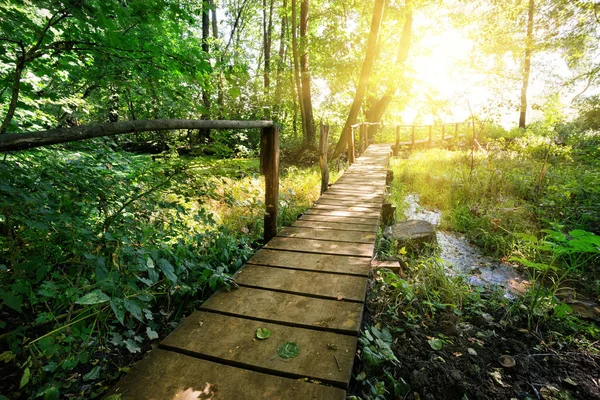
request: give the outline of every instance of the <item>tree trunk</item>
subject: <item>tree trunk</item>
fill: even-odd
[[[202,17],[202,50],[207,56],[209,53],[209,47],[208,42],[210,35],[210,1],[203,2]],[[210,98],[207,89],[203,87],[202,94],[203,103],[205,110],[206,108],[206,114],[210,108]]]
[[[274,0],[270,0],[267,5],[267,0],[263,0],[263,42],[264,64],[264,83],[265,93],[267,93],[270,86],[270,70],[272,34],[272,20],[274,4]]]
[[[301,50],[300,61],[302,88],[302,101],[304,105],[304,110],[305,118],[303,118],[303,123],[305,126],[305,143],[307,147],[315,148],[316,142],[316,127],[315,127],[312,107],[311,92],[311,87],[309,67],[308,38],[308,26],[309,0],[302,0],[301,6],[300,27]]]
[[[412,12],[412,0],[406,0],[406,11],[405,20],[398,50],[396,57],[396,64],[402,65],[406,62],[411,43],[413,15]],[[365,115],[368,122],[380,122],[387,108],[393,99],[394,96],[397,89],[397,81],[393,81],[395,82],[387,88],[383,96],[378,100],[370,99],[369,103],[369,107]],[[374,125],[370,125],[368,129],[368,134],[369,138],[373,138],[377,131],[378,126]]]
[[[25,64],[24,55],[19,57],[16,64],[12,87],[11,99],[7,113],[0,127],[0,135],[5,134],[13,118],[16,109],[19,96],[20,86],[22,74],[25,68]]]
[[[293,55],[294,77],[296,88],[296,92],[298,99],[298,105],[299,103],[301,121],[305,120],[305,115],[304,104],[302,100],[302,89],[300,77],[300,69],[298,59],[297,27],[297,7],[296,0],[292,0],[291,4],[292,6],[292,21],[291,25],[292,33],[292,49]],[[303,122],[301,123],[302,131],[302,136],[306,139],[307,135],[305,131],[305,125]]]
[[[337,144],[332,158],[338,157],[345,149],[347,145],[348,136],[351,132],[351,125],[355,124],[362,103],[366,92],[368,82],[376,56],[377,50],[377,43],[379,30],[383,14],[384,4],[384,0],[375,0],[373,15],[367,44],[366,55],[363,63],[357,88],[351,108],[340,138]]]
[[[531,65],[531,59],[533,43],[534,6],[535,8],[534,0],[529,0],[528,9],[528,16],[526,40],[525,55],[522,80],[522,84],[520,104],[519,128],[526,128],[527,97],[527,93],[529,81]]]
[[[287,22],[287,16],[286,12],[287,6],[287,0],[283,0],[282,10],[281,15],[281,31],[280,35],[279,58],[277,65],[276,82],[274,108],[274,114],[276,115],[279,109],[282,96],[283,84],[282,80],[282,76],[283,68],[285,64],[286,52],[286,44]]]

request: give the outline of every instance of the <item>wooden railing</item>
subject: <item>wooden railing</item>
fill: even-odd
[[[383,124],[380,122],[363,122],[351,125],[351,132],[348,138],[348,160],[349,164],[353,164],[355,161],[355,133],[358,127],[359,129],[359,154],[363,154],[369,144],[369,140],[368,129],[369,126],[379,126]]]
[[[50,130],[27,133],[16,133],[0,135],[0,152],[16,151],[49,145],[83,140],[93,138],[151,131],[158,131],[188,129],[261,129],[260,158],[260,171],[265,177],[265,201],[266,211],[264,217],[264,238],[265,244],[277,234],[277,225],[279,190],[279,127],[271,121],[194,120],[137,120],[121,122],[87,125],[70,128],[59,128]]]
[[[469,134],[473,135],[471,140],[475,140],[475,120],[466,120],[468,121],[460,122],[446,123],[434,125],[396,125],[396,139],[393,148],[394,154],[396,157],[401,146],[407,146],[414,147],[420,144],[427,144],[430,148],[437,139],[434,135],[434,128],[440,128],[436,130],[440,131],[439,142],[441,142],[452,140],[462,136],[465,137]],[[401,129],[406,128],[410,129],[410,141],[401,142]],[[419,128],[427,128],[427,138],[423,139],[416,139],[416,130]],[[472,132],[463,133],[459,133],[459,128],[466,125],[468,130],[472,128]]]

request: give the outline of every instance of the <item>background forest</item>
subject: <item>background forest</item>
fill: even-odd
[[[515,261],[534,271],[548,249],[536,240],[555,232],[555,242],[572,240],[559,232],[581,230],[587,247],[577,267],[587,291],[598,297],[597,235],[600,231],[600,168],[598,164],[600,117],[600,4],[590,0],[425,1],[417,0],[119,0],[0,0],[0,136],[101,123],[153,119],[201,119],[246,120],[271,119],[281,127],[282,173],[279,224],[289,224],[319,196],[316,146],[319,124],[329,124],[333,179],[345,165],[346,138],[355,122],[383,122],[382,128],[371,127],[370,135],[381,141],[393,141],[395,124],[433,124],[476,121],[479,142],[498,158],[485,163],[478,192],[460,180],[461,198],[421,192],[426,204],[446,211],[447,229],[472,232],[472,239],[498,257],[516,256],[513,236],[493,227],[529,235],[528,250]],[[219,287],[234,285],[230,277],[262,243],[263,185],[258,170],[259,130],[183,130],[172,132],[148,132],[1,154],[0,165],[0,398],[97,398],[192,309]],[[472,218],[472,205],[500,188],[490,183],[499,175],[523,189],[514,195],[536,209],[531,214]],[[432,181],[427,171],[453,161],[473,171],[473,158],[431,152],[413,172],[394,166],[414,192]],[[390,380],[363,380],[363,398],[391,398]],[[379,362],[371,374],[386,376]],[[598,335],[597,328],[588,327],[590,338]]]

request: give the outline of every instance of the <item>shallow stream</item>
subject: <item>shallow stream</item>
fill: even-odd
[[[415,194],[410,194],[405,197],[408,207],[405,213],[407,219],[425,220],[436,226],[436,236],[440,251],[440,258],[446,262],[448,274],[464,276],[472,284],[478,286],[498,286],[505,289],[507,295],[521,294],[525,292],[529,283],[513,266],[483,254],[479,248],[471,243],[462,234],[440,230],[441,212],[436,210],[427,210],[419,205],[419,197]]]

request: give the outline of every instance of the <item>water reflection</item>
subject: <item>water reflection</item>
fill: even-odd
[[[440,252],[440,258],[447,263],[447,273],[453,275],[463,275],[472,285],[489,287],[496,286],[504,288],[509,296],[516,294],[523,294],[530,283],[520,275],[513,266],[490,257],[484,255],[478,247],[472,244],[461,234],[453,232],[447,232],[436,229],[436,236]],[[414,219],[425,220],[439,227],[441,219],[441,212],[434,210],[427,210],[419,205],[419,196],[415,194],[410,194],[405,197],[409,209],[404,213],[408,219]]]

